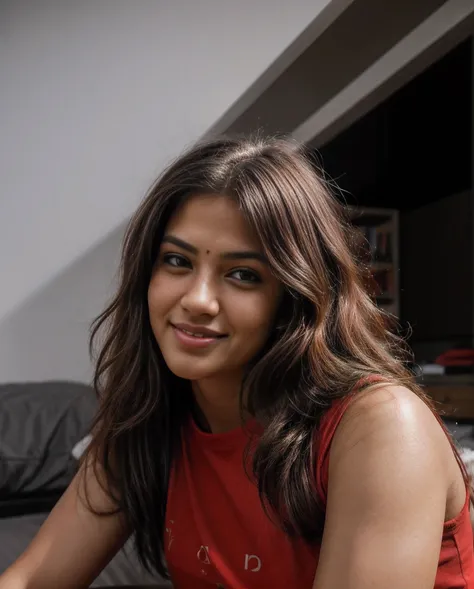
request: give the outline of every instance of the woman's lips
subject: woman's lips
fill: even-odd
[[[176,337],[181,344],[187,347],[194,348],[205,348],[215,343],[226,336],[208,329],[180,324],[171,324]]]

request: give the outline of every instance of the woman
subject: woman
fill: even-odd
[[[25,554],[11,568],[0,582],[1,589],[85,588],[133,531],[142,563],[166,576],[165,558],[173,584],[177,589],[223,587],[227,589],[276,588],[357,589],[393,587],[407,589],[474,587],[473,540],[469,517],[469,487],[466,472],[440,421],[403,364],[400,342],[386,330],[386,320],[363,289],[363,270],[352,257],[350,226],[322,180],[296,145],[280,140],[220,139],[196,146],[179,158],[157,181],[130,223],[124,243],[120,283],[116,297],[95,324],[92,341],[105,330],[98,359],[95,382],[101,401],[91,444],[77,476]]]

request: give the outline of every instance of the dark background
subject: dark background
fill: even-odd
[[[473,79],[472,48],[469,38],[315,153],[315,158],[342,190],[341,197],[349,204],[368,207],[394,208],[400,210],[400,318],[402,327],[411,326],[413,331],[410,341],[419,351],[419,356],[431,356],[453,345],[472,345],[474,333],[474,258],[472,188]]]

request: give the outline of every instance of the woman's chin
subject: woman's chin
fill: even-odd
[[[189,361],[187,362],[167,362],[167,366],[174,375],[182,379],[193,381],[205,379],[215,375],[218,371],[203,367],[194,366],[193,367]]]

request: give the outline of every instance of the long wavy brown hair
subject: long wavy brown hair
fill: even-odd
[[[191,384],[176,377],[166,366],[150,327],[147,290],[166,225],[180,204],[191,195],[211,193],[234,199],[259,238],[274,275],[281,281],[285,292],[273,334],[249,367],[242,387],[248,410],[264,425],[264,432],[252,452],[252,472],[265,510],[277,518],[284,531],[313,543],[321,537],[324,515],[315,491],[314,476],[315,435],[322,415],[334,399],[348,395],[363,378],[377,373],[387,382],[407,386],[430,404],[406,367],[407,357],[402,340],[387,328],[386,316],[374,303],[364,287],[365,268],[353,256],[353,229],[343,206],[333,197],[323,176],[312,166],[303,148],[288,140],[257,138],[222,138],[195,145],[168,167],[152,187],[131,220],[124,238],[119,285],[115,297],[93,325],[90,350],[98,350],[94,383],[101,403],[92,429],[94,438],[81,464],[101,467],[103,484],[135,534],[136,547],[142,565],[167,577],[164,555],[165,517],[169,476],[174,461],[179,459],[181,426],[192,408]]]

